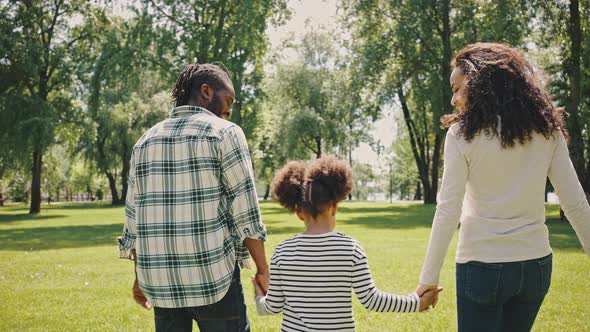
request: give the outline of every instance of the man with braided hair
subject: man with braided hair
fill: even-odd
[[[145,132],[133,148],[125,212],[126,218],[122,236],[117,239],[122,257],[135,260],[136,278],[133,287],[134,300],[147,309],[154,307],[156,331],[191,331],[194,319],[202,331],[250,331],[240,276],[240,267],[248,267],[251,254],[257,269],[255,280],[267,290],[269,281],[269,268],[264,254],[265,228],[261,220],[249,151],[243,131],[238,125],[228,121],[235,96],[233,85],[225,68],[220,64],[189,64],[181,73],[172,92],[174,107],[171,116]]]

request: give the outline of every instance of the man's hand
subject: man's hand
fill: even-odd
[[[262,288],[255,279],[255,278],[253,275],[251,279],[254,287],[255,297],[256,298],[260,296],[264,296],[266,295],[266,291],[265,293]]]
[[[264,292],[268,292],[269,285],[270,279],[270,273],[269,266],[266,260],[264,248],[264,242],[262,241],[250,238],[244,238],[244,245],[249,251],[255,263],[257,270],[255,277],[255,281],[259,284]]]
[[[435,301],[439,300],[438,299],[438,294],[443,290],[442,286],[434,289],[430,289],[423,293],[420,297],[420,312],[422,312],[428,309],[431,305],[435,306]]]
[[[139,280],[135,279],[132,290],[134,299],[139,305],[143,307],[147,310],[150,310],[152,307],[151,303],[149,302],[141,290],[138,285],[138,281]]]
[[[253,277],[253,281],[259,286],[264,293],[263,296],[268,292],[270,280],[270,274],[268,270],[257,270],[257,274]]]

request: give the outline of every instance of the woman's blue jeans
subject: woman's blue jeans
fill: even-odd
[[[530,331],[543,301],[550,287],[552,268],[552,254],[542,258],[524,261],[501,263],[486,263],[474,261],[456,264],[458,327],[458,331],[475,331],[479,332],[490,331]]]

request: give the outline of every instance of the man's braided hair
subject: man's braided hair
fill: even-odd
[[[178,107],[179,106],[187,105],[194,96],[199,93],[202,85],[206,84],[217,90],[224,88],[226,85],[230,85],[231,82],[227,68],[221,63],[209,63],[207,64],[189,64],[183,69],[178,78],[172,91],[172,97],[174,106]]]

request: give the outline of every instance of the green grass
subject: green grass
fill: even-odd
[[[123,220],[123,208],[105,205],[54,205],[45,208],[40,216],[31,217],[24,206],[12,206],[0,208],[0,331],[153,331],[153,313],[142,309],[132,301],[130,290],[133,279],[133,262],[119,259],[115,239],[121,232]],[[337,230],[354,237],[360,241],[367,252],[372,272],[380,290],[405,294],[415,289],[428,241],[434,206],[355,202],[345,202],[339,210]],[[554,269],[552,286],[534,326],[534,331],[583,331],[589,329],[590,316],[585,295],[590,286],[590,259],[585,256],[571,227],[558,221],[558,207],[550,206],[547,213],[554,256]],[[446,288],[435,311],[429,314],[380,314],[367,311],[354,299],[355,317],[358,331],[456,331],[454,255],[449,254],[441,275],[441,285]],[[262,203],[263,216],[268,230],[267,257],[271,255],[277,244],[303,229],[302,223],[277,205],[270,203]],[[253,273],[247,270],[242,272],[249,313],[253,331],[279,331],[280,317],[258,317],[253,310],[253,291],[248,277]],[[449,251],[455,253],[456,237]]]

